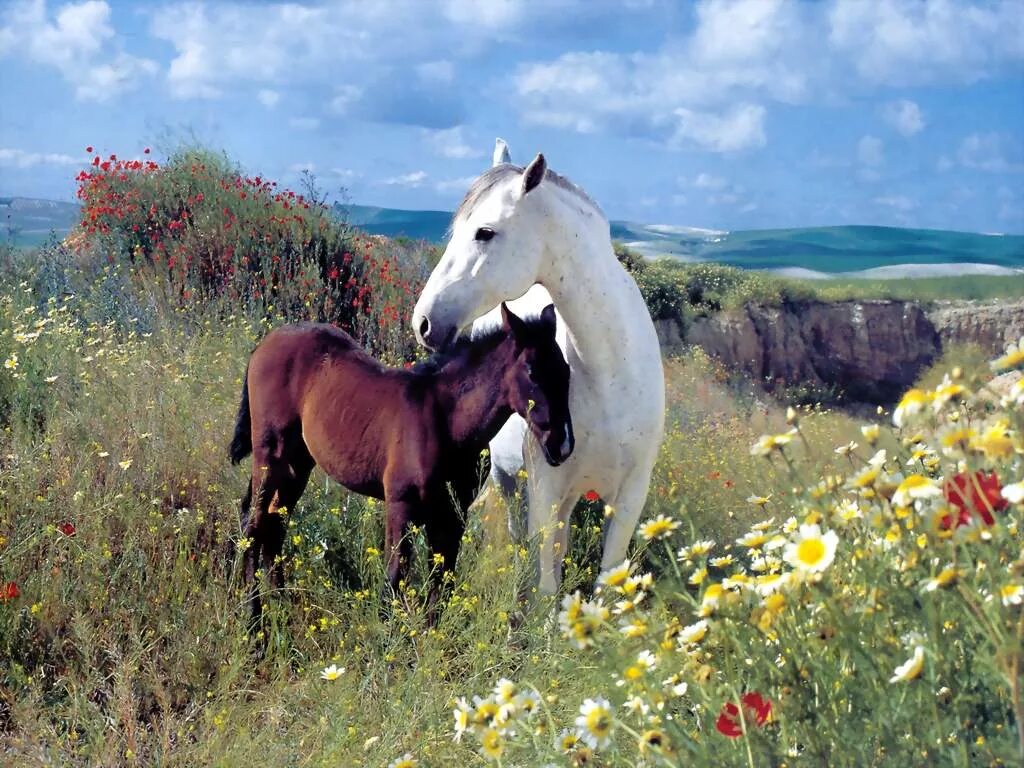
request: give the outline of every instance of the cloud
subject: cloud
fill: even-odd
[[[472,184],[476,179],[475,175],[466,177],[456,178],[439,181],[435,185],[435,189],[441,193],[457,192],[461,194],[467,191]]]
[[[394,177],[383,179],[378,183],[390,186],[398,186],[412,188],[419,188],[426,180],[429,176],[425,171],[419,170]]]
[[[692,186],[701,189],[705,189],[716,190],[725,188],[728,184],[728,180],[723,177],[711,175],[707,173],[701,172],[695,178],[692,182]]]
[[[766,146],[766,139],[763,126],[765,110],[762,106],[750,104],[740,104],[723,113],[699,112],[684,108],[673,110],[678,122],[668,142],[670,146],[695,145],[703,149],[716,152],[729,152]]]
[[[257,94],[257,98],[265,107],[272,108],[276,106],[280,99],[280,93],[271,89],[260,89]]]
[[[885,207],[901,213],[908,213],[918,208],[918,202],[903,195],[894,195],[892,196],[881,196],[873,198],[873,202],[877,205]]]
[[[891,0],[834,0],[828,12],[828,38],[833,50],[849,59],[858,74],[869,82],[896,86],[931,83],[941,80],[971,82],[1012,67],[1024,59],[1024,16],[1016,0],[989,2]]]
[[[971,134],[963,139],[958,149],[956,157],[960,165],[966,168],[996,173],[1019,172],[1024,171],[1024,160],[1019,142],[1008,136],[997,132]]]
[[[465,140],[463,134],[463,126],[459,125],[452,128],[432,131],[427,131],[427,140],[436,154],[440,156],[452,159],[462,159],[483,157],[485,152],[468,144]]]
[[[10,4],[0,19],[0,56],[21,55],[33,62],[55,68],[74,89],[75,97],[80,100],[106,101],[136,86],[141,79],[158,71],[156,63],[150,60],[129,55],[121,51],[111,21],[111,10],[108,4],[99,0],[63,4],[51,19],[45,0],[19,0]]]
[[[889,102],[882,107],[881,112],[883,119],[905,137],[910,137],[918,133],[925,127],[926,123],[924,116],[918,104],[910,100],[902,99],[897,101]]]
[[[43,165],[68,166],[81,166],[86,164],[85,160],[60,153],[39,153],[26,151],[21,149],[7,148],[0,148],[0,167],[10,167],[23,169]]]

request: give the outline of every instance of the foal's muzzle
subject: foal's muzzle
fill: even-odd
[[[574,449],[575,443],[571,419],[567,419],[565,426],[564,437],[560,444],[553,446],[549,445],[547,441],[542,442],[542,447],[545,458],[548,464],[554,467],[560,466],[563,463],[570,457]]]

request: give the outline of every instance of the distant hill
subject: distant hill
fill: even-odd
[[[866,226],[840,226],[765,230],[725,231],[681,226],[612,221],[610,236],[648,257],[668,256],[687,262],[713,261],[748,269],[771,270],[798,277],[827,277],[839,274],[878,278],[979,274],[1006,274],[1024,271],[1024,236]],[[77,221],[79,207],[73,203],[15,197],[0,199],[0,236],[22,246],[34,246],[44,241],[51,231],[63,237]],[[334,211],[354,226],[371,233],[440,242],[445,239],[452,214],[446,211],[392,209],[372,206],[335,204]]]
[[[452,216],[452,212],[426,210],[420,211],[395,209],[358,205],[343,205],[335,203],[334,210],[352,225],[369,232],[392,237],[401,236],[435,242],[439,242],[444,239]]]
[[[41,199],[17,197],[0,197],[0,240],[12,241],[17,245],[26,247],[40,245],[53,231],[61,238],[68,233],[78,219],[80,209],[79,204]]]

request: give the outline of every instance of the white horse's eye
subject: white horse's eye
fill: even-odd
[[[491,240],[495,236],[496,232],[492,229],[488,227],[480,227],[476,232],[474,240],[486,242]]]

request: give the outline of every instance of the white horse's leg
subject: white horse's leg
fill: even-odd
[[[538,541],[539,565],[539,589],[542,595],[555,595],[560,587],[562,562],[566,554],[569,529],[569,519],[576,500],[567,498],[565,491],[565,475],[546,471],[546,467],[533,467],[534,471],[530,473],[528,485],[529,490],[528,525],[530,539]]]
[[[613,498],[608,500],[608,504],[614,509],[614,513],[606,525],[601,567],[603,571],[618,565],[626,558],[629,544],[642,513],[648,492],[650,479],[650,468],[635,468],[624,480]]]
[[[526,421],[514,413],[490,443],[489,448],[491,452],[491,477],[505,498],[508,515],[508,528],[513,541],[520,544],[524,541],[527,525],[525,500],[516,504],[515,494],[519,485],[517,476],[523,465],[524,440],[526,436]]]

